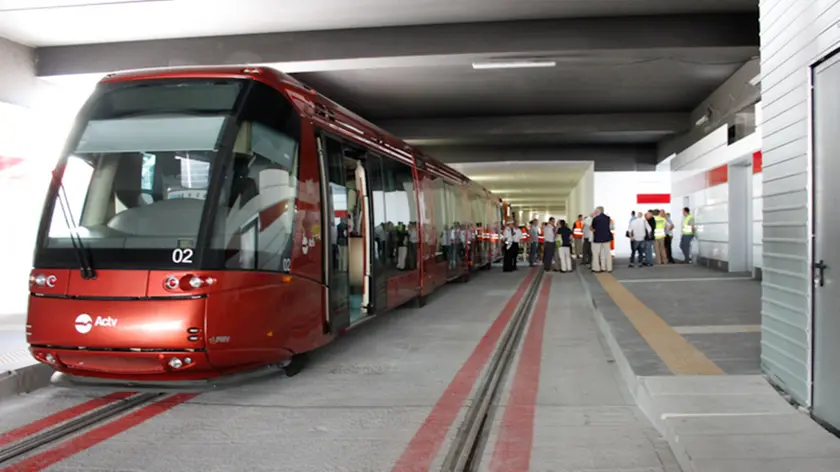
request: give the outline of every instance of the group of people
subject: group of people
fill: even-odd
[[[631,241],[630,267],[651,267],[655,264],[671,264],[675,263],[672,252],[673,234],[675,227],[671,219],[671,215],[662,208],[645,212],[632,212],[626,235]],[[695,235],[694,217],[686,206],[683,210],[683,224],[680,248],[684,255],[684,263],[691,263],[691,243]]]
[[[604,211],[604,207],[597,207],[589,217],[579,216],[571,228],[563,218],[559,222],[552,216],[542,226],[542,260],[545,271],[571,272],[574,268],[572,258],[581,259],[581,265],[591,265],[593,272],[612,272],[611,248],[613,241],[614,222]],[[506,224],[503,236],[505,248],[503,271],[516,271],[516,264],[519,254],[522,233],[511,219]],[[534,267],[537,263],[540,248],[539,239],[541,235],[539,220],[531,220],[527,229],[530,241],[529,256],[529,265]]]

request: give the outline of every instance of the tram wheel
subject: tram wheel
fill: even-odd
[[[299,354],[294,354],[290,362],[284,369],[284,374],[288,377],[292,377],[296,375],[302,371],[306,364],[308,359],[306,353]]]

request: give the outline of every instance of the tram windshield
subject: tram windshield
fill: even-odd
[[[153,268],[196,263],[200,253],[199,233],[207,233],[219,258],[218,268],[228,267],[257,269],[253,262],[255,249],[240,241],[239,233],[261,209],[260,187],[281,185],[287,188],[297,156],[297,139],[291,139],[291,148],[275,138],[267,126],[247,120],[247,116],[236,116],[235,110],[253,110],[254,106],[240,106],[240,96],[253,88],[253,83],[234,80],[165,79],[121,84],[110,84],[97,91],[81,115],[82,121],[60,178],[53,186],[51,214],[45,222],[35,264],[71,265],[78,264],[80,250],[88,254],[97,268]],[[273,166],[264,164],[264,154],[286,156],[285,161]],[[216,167],[228,169],[215,188],[211,184]],[[218,194],[218,208],[204,210],[214,193]],[[211,228],[203,215],[213,215],[216,225]],[[259,187],[243,189],[243,180]],[[233,260],[225,265],[222,258]]]

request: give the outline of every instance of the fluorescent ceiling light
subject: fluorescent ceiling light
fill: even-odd
[[[758,86],[760,84],[761,80],[761,75],[759,74],[748,81],[750,85],[751,85],[754,87]]]
[[[544,60],[520,60],[518,61],[500,61],[478,62],[474,62],[472,65],[473,69],[496,69],[519,68],[550,67],[556,67],[556,61]]]

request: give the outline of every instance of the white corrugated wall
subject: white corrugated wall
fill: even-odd
[[[758,270],[763,266],[763,262],[762,258],[763,254],[763,171],[758,173],[753,173],[753,189],[752,193],[753,205],[752,213],[753,223],[752,237],[753,241],[753,267]],[[755,105],[756,134],[762,137],[762,103],[760,102]]]
[[[762,0],[760,4],[761,77],[763,122],[763,198],[762,365],[766,373],[800,403],[811,405],[811,320],[809,221],[810,186],[808,169],[809,129],[809,66],[816,60],[840,46],[840,0]]]

